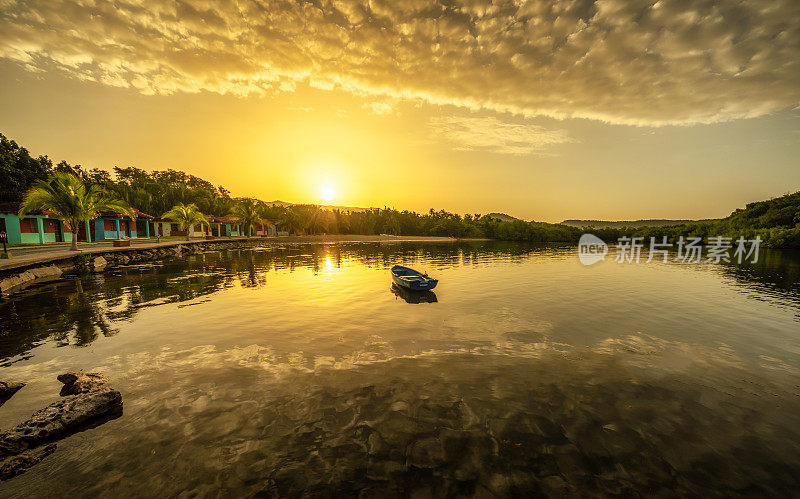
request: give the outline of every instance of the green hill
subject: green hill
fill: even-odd
[[[800,191],[795,193],[786,195],[768,200],[749,203],[742,209],[738,209],[720,222],[732,227],[752,229],[783,228],[795,228],[800,222]]]
[[[493,212],[486,215],[485,216],[492,219],[504,221],[517,221],[521,219],[502,213]]]
[[[687,237],[700,237],[706,240],[710,237],[720,236],[734,238],[743,237],[749,240],[759,236],[765,246],[777,248],[800,248],[800,191],[768,200],[749,203],[743,208],[736,210],[722,220],[698,221],[673,225],[621,226],[595,227],[592,232],[605,240],[613,240],[623,235],[643,237],[647,240],[651,237],[661,238],[666,235],[673,241],[681,236]]]

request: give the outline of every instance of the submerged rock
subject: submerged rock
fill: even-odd
[[[0,464],[0,480],[7,480],[17,476],[25,472],[30,468],[40,462],[46,457],[51,454],[56,450],[56,443],[51,443],[46,446],[25,452],[19,454],[8,458]]]
[[[19,382],[4,382],[0,381],[0,407],[9,399],[20,389],[25,386],[25,383]]]
[[[0,398],[8,398],[14,394],[20,389],[27,384],[20,382],[7,381],[9,382],[0,381]]]
[[[412,444],[408,462],[412,465],[419,468],[437,468],[442,466],[446,459],[445,453],[440,441],[435,438],[426,438],[418,440]]]
[[[48,441],[64,437],[75,431],[82,429],[83,425],[101,417],[118,415],[122,408],[122,398],[120,392],[105,386],[92,391],[75,395],[68,395],[33,414],[28,420],[0,435],[0,457],[17,454]]]
[[[75,372],[62,374],[56,378],[65,384],[61,391],[61,399],[36,412],[26,421],[0,435],[0,458],[5,458],[4,462],[0,463],[0,479],[5,480],[21,474],[55,450],[55,444],[50,444],[45,447],[33,449],[38,446],[67,436],[75,432],[86,429],[88,425],[106,421],[120,415],[122,410],[122,398],[119,392],[107,386],[107,380],[102,374],[94,373]],[[21,383],[0,383],[0,386],[12,388],[19,385],[14,391],[25,385]]]
[[[81,371],[79,372],[61,374],[56,378],[61,382],[64,384],[59,394],[63,396],[85,393],[102,388],[108,381],[106,377],[99,373],[85,373]]]

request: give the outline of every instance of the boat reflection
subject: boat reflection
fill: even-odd
[[[437,296],[434,292],[429,290],[419,291],[414,291],[403,288],[393,283],[391,287],[391,291],[396,297],[400,297],[408,303],[414,304],[427,303],[434,303],[438,302]]]

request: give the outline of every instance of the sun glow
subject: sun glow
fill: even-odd
[[[320,193],[323,200],[327,202],[333,201],[335,197],[336,194],[334,189],[330,186],[323,186]]]

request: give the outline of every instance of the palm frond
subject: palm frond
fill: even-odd
[[[71,229],[75,229],[77,224],[98,217],[100,211],[112,211],[116,213],[122,213],[134,219],[136,214],[126,202],[111,196],[101,187],[94,185],[87,189],[82,180],[72,174],[63,172],[56,172],[46,180],[40,180],[26,192],[20,207],[19,214],[20,218],[33,211],[44,210],[52,212],[55,217],[61,220]]]

